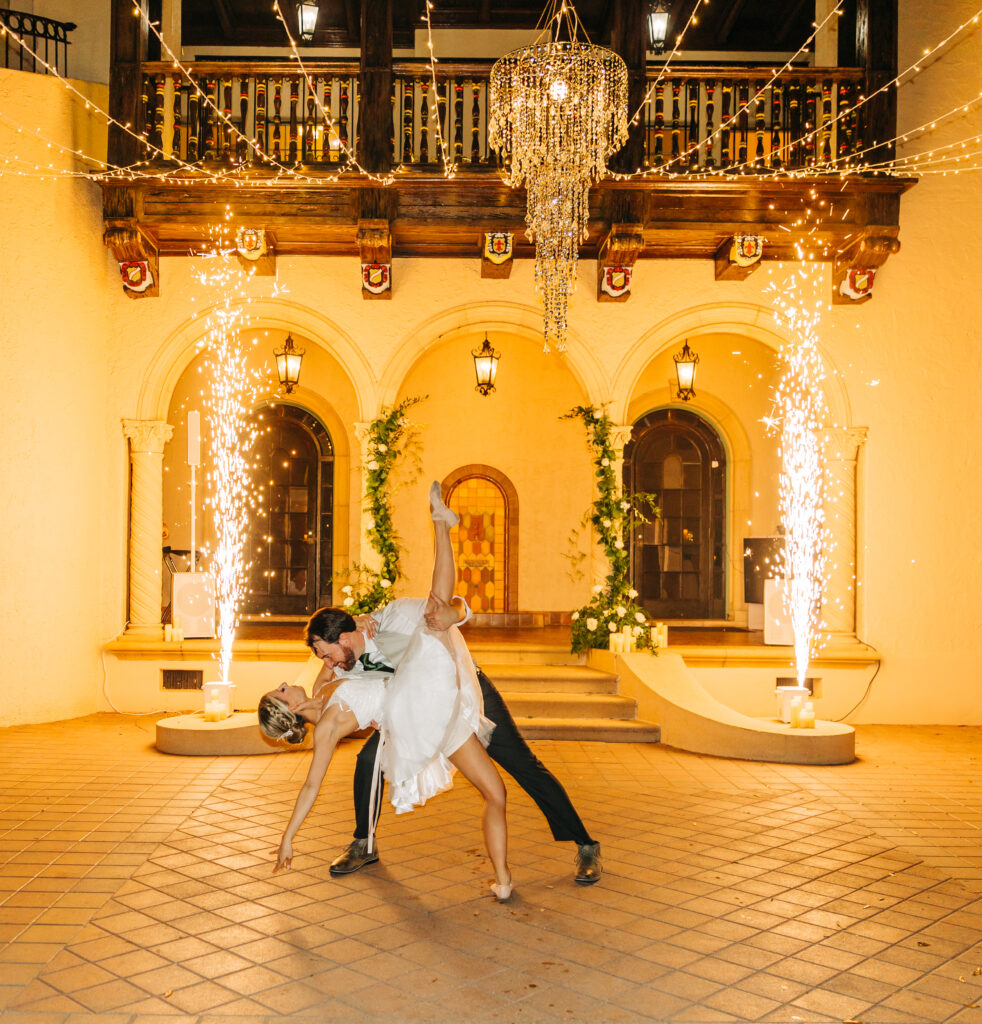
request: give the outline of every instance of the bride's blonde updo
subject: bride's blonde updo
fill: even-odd
[[[285,702],[268,694],[262,697],[258,706],[258,716],[260,729],[268,738],[283,740],[291,744],[301,744],[306,737],[307,721],[289,708]]]

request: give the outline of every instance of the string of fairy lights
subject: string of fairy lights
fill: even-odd
[[[311,173],[284,164],[265,151],[259,139],[247,136],[200,86],[191,70],[177,58],[158,27],[134,2],[134,12],[145,20],[172,64],[227,129],[276,174],[268,175],[243,174],[243,166],[213,168],[190,162],[154,143],[146,130],[140,134],[108,113],[65,78],[15,31],[0,26],[0,37],[8,36],[85,106],[86,111],[138,141],[148,157],[126,166],[112,164],[79,148],[65,146],[5,117],[5,122],[22,134],[32,135],[49,146],[93,165],[92,171],[46,166],[18,155],[0,154],[0,173],[45,179],[86,177],[98,181],[180,180],[181,184],[230,185],[237,188],[260,188],[290,184],[313,185],[339,181],[337,173]],[[846,177],[870,173],[910,176],[923,167],[925,173],[960,173],[982,170],[982,152],[962,152],[940,161],[937,148],[866,163],[857,158],[888,145],[909,142],[912,136],[920,138],[957,115],[969,112],[982,100],[982,94],[888,140],[878,141],[852,152],[797,168],[761,167],[758,157],[723,167],[673,170],[699,149],[709,146],[759,100],[769,87],[786,74],[826,24],[842,13],[840,3],[819,23],[804,44],[709,135],[658,166],[647,166],[634,172],[611,174],[619,182],[655,176],[694,178],[705,177],[776,179],[830,176]],[[981,7],[890,80],[799,135],[782,143],[782,150],[810,143],[887,90],[907,84],[960,36],[980,26]],[[292,57],[304,79],[325,126],[342,151],[350,171],[384,187],[393,183],[395,174],[368,171],[338,131],[333,115],[323,104],[278,1],[274,0],[274,10],[283,27]],[[432,0],[424,5],[431,86],[427,95],[444,175],[450,179],[457,173],[442,125],[431,18]],[[687,31],[698,22],[699,9],[710,0],[699,0],[632,119],[635,125],[682,48]],[[943,148],[957,148],[978,140],[972,136]]]

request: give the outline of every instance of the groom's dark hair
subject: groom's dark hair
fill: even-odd
[[[357,627],[353,617],[343,609],[331,607],[325,607],[316,611],[307,622],[304,632],[304,643],[311,648],[317,639],[321,639],[330,644],[336,643],[341,634],[355,631]]]

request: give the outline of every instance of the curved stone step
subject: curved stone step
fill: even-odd
[[[635,719],[637,710],[636,700],[616,694],[574,693],[559,691],[546,691],[527,693],[502,690],[502,697],[516,719],[547,717],[552,718]]]
[[[516,719],[519,730],[526,739],[575,740],[579,741],[652,743],[660,741],[660,726],[651,722],[631,720],[576,718],[538,718],[534,719]]]
[[[469,650],[475,661],[482,667],[486,664],[561,665],[582,665],[584,659],[579,655],[573,654],[567,646],[560,646],[530,642],[525,643],[505,644],[479,640],[479,630],[465,634]]]
[[[479,662],[482,669],[499,690],[511,693],[547,692],[564,691],[574,693],[617,693],[617,675],[575,665],[501,664]]]

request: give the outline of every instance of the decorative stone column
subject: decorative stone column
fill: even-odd
[[[370,542],[368,532],[372,525],[372,514],[366,507],[367,495],[365,485],[365,478],[370,457],[368,448],[370,429],[373,421],[362,421],[353,423],[354,432],[359,443],[360,457],[358,468],[359,482],[356,492],[359,496],[359,536],[360,542],[359,555],[356,561],[374,571],[381,570],[381,558]]]
[[[161,577],[162,555],[162,506],[163,502],[162,467],[164,446],[173,434],[173,427],[162,420],[139,420],[123,419],[124,436],[129,440],[131,478],[129,568],[129,616],[128,635],[158,640],[163,634],[161,623],[162,582]]]
[[[867,438],[867,427],[826,429],[822,433],[826,459],[826,525],[829,535],[829,546],[827,550],[827,589],[823,612],[824,625],[832,642],[856,640],[857,530],[857,462],[859,451]]]

